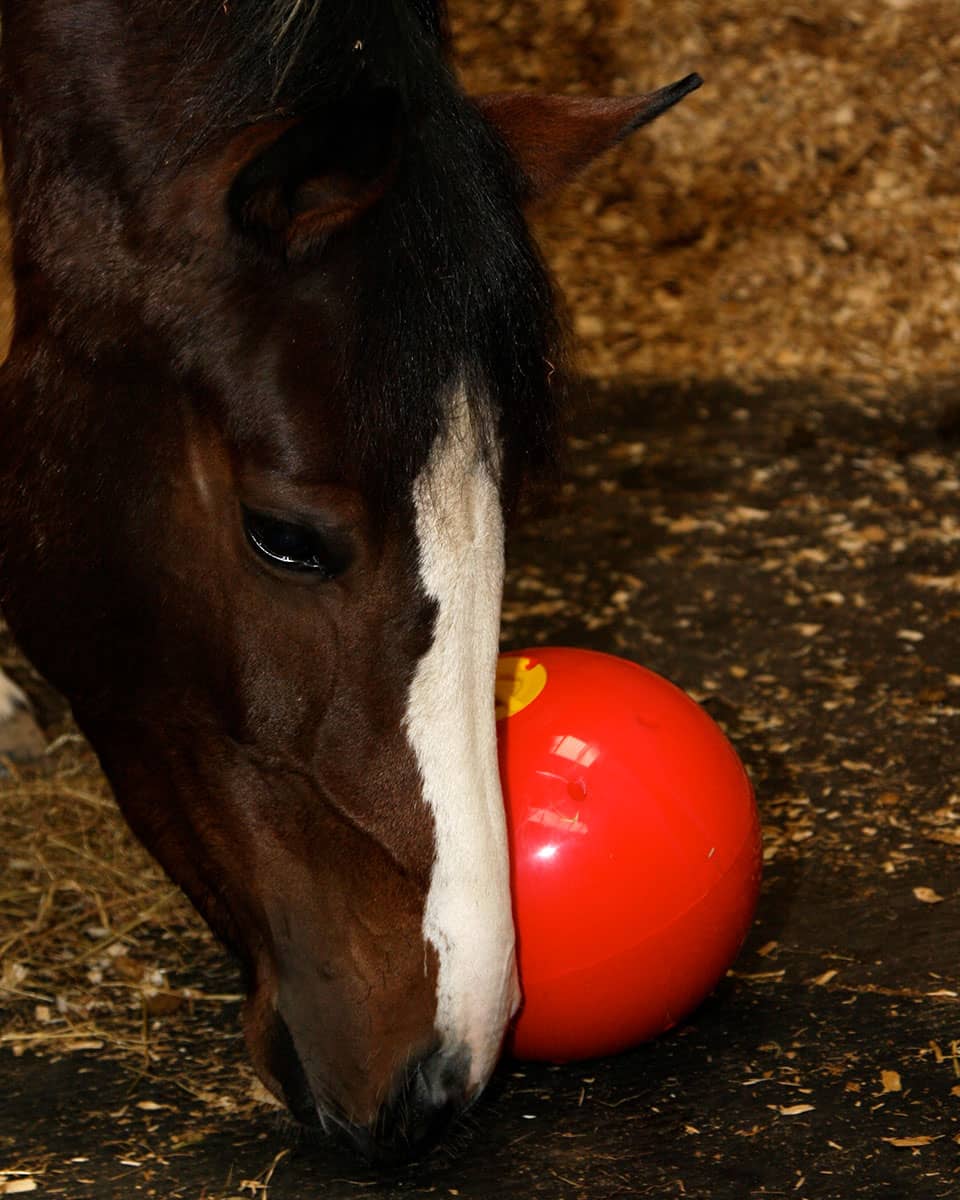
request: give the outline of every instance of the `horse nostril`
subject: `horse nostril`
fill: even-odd
[[[351,1137],[363,1154],[379,1166],[402,1165],[424,1154],[440,1140],[452,1120],[467,1107],[467,1082],[469,1075],[469,1055],[435,1051],[410,1064],[391,1096],[382,1106],[373,1124],[368,1127],[353,1127]]]

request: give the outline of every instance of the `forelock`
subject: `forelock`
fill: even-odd
[[[515,164],[477,106],[463,94],[446,60],[444,6],[435,0],[231,0],[232,60],[227,67],[227,120],[253,120],[261,110],[316,114],[350,95],[376,89],[396,96],[400,107],[400,155],[388,192],[359,226],[346,310],[355,316],[344,368],[343,400],[364,474],[386,496],[416,475],[449,417],[450,398],[462,382],[469,403],[477,408],[474,428],[495,431],[509,478],[551,458],[557,405],[551,384],[559,352],[552,288],[521,211],[521,181]]]

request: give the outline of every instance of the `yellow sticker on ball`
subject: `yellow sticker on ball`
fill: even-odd
[[[498,721],[516,714],[524,709],[540,695],[547,683],[547,670],[528,657],[521,655],[503,655],[498,660],[495,689],[495,716]]]

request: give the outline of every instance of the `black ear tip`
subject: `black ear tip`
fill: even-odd
[[[703,78],[695,71],[665,89],[669,96],[670,103],[674,103],[700,88],[703,84]]]
[[[632,120],[619,136],[623,138],[642,126],[647,124],[666,111],[703,84],[703,78],[697,73],[691,73],[682,79],[657,90],[642,98]]]

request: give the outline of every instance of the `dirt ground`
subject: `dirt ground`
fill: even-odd
[[[758,920],[741,959],[714,997],[677,1032],[615,1059],[561,1068],[504,1063],[490,1097],[444,1151],[416,1169],[382,1179],[336,1149],[300,1135],[266,1100],[245,1062],[237,1026],[237,982],[221,951],[120,823],[89,750],[73,731],[66,711],[0,634],[0,660],[35,696],[54,746],[41,762],[0,778],[0,1195],[211,1200],[430,1196],[841,1200],[956,1197],[960,1183],[960,380],[959,20],[954,3],[877,0],[863,7],[802,1],[772,13],[761,3],[624,0],[491,1],[454,5],[463,70],[476,90],[641,91],[698,69],[706,87],[597,167],[537,217],[546,251],[568,298],[584,384],[575,402],[566,481],[529,505],[511,539],[503,644],[566,643],[622,653],[670,677],[703,703],[740,749],[756,786],[764,828],[766,873]],[[10,312],[9,287],[0,286],[0,334]]]

